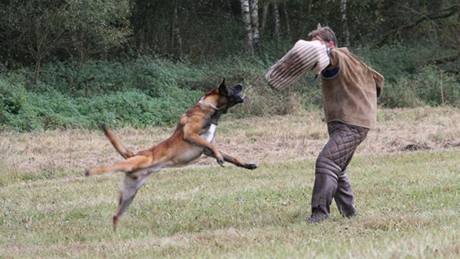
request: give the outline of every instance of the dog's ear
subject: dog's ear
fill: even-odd
[[[224,96],[227,96],[228,95],[228,91],[225,83],[225,79],[224,77],[220,85],[219,86],[219,93]]]

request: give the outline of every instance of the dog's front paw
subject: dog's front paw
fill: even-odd
[[[245,164],[244,168],[251,170],[253,170],[257,168],[258,166],[255,164],[251,164],[253,163],[249,164]]]
[[[222,159],[216,158],[217,163],[221,166],[224,167],[224,166],[223,163],[224,165],[224,160]]]
[[[220,152],[216,152],[215,155],[216,160],[219,165],[223,167],[224,161],[224,159],[221,153]]]

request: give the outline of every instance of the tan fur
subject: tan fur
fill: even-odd
[[[217,87],[205,95],[201,101],[191,108],[182,116],[172,135],[162,142],[148,149],[133,153],[125,148],[111,130],[104,126],[102,127],[105,134],[114,147],[125,160],[116,163],[112,165],[106,166],[96,167],[86,170],[85,175],[88,176],[97,175],[114,172],[123,172],[126,174],[123,186],[120,195],[119,204],[116,212],[113,218],[113,224],[115,228],[121,216],[134,198],[137,191],[145,182],[150,174],[166,167],[181,166],[191,163],[203,154],[210,156],[215,158],[219,165],[223,165],[224,161],[229,162],[237,166],[249,169],[254,169],[258,166],[254,164],[243,163],[239,159],[223,153],[210,141],[207,140],[201,136],[209,130],[211,117],[216,111],[216,106],[220,109],[225,108],[228,103],[228,97],[222,95]]]

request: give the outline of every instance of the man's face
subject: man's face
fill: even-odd
[[[320,41],[323,45],[325,45],[329,48],[331,49],[336,47],[335,43],[332,41],[324,41],[320,36],[316,36],[311,40],[316,40]]]

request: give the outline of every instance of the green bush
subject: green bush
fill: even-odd
[[[196,102],[201,93],[195,91],[179,89],[172,89],[169,95],[159,98],[152,97],[140,91],[132,90],[89,97],[69,97],[55,91],[43,93],[28,92],[18,100],[26,100],[19,103],[14,110],[2,109],[1,124],[2,128],[11,128],[22,131],[27,131],[41,129],[70,128],[94,128],[102,122],[118,127],[127,126],[140,127],[164,125],[171,125],[177,122],[181,114],[185,112],[187,108]],[[16,96],[21,92],[21,88],[11,89],[11,96]],[[0,106],[5,107],[9,102],[10,98]]]
[[[399,107],[415,107],[419,106],[424,105],[423,99],[422,101],[417,94],[417,90],[413,81],[406,78],[400,78],[397,83],[386,83],[384,88],[383,93],[379,100],[382,106],[394,108]]]
[[[13,84],[4,79],[0,79],[0,120],[6,113],[17,114],[21,110],[23,106],[26,101],[26,91],[22,85]]]
[[[439,56],[446,53],[435,46],[412,46],[390,45],[379,48],[364,48],[352,50],[357,54],[371,66],[384,75],[386,82],[395,83],[399,81],[401,77],[417,74],[420,68],[424,66],[434,57]]]
[[[216,61],[197,64],[193,64],[187,61],[175,62],[155,57],[141,57],[123,62],[113,61],[92,61],[82,64],[57,62],[45,65],[38,83],[33,84],[33,69],[24,69],[0,74],[0,128],[13,128],[17,130],[30,130],[74,127],[95,128],[101,121],[117,127],[129,126],[142,127],[157,125],[171,125],[177,122],[179,116],[210,88],[217,86],[224,76],[228,84],[241,83],[245,84],[246,103],[230,111],[238,117],[287,114],[306,109],[316,109],[322,106],[320,79],[314,80],[312,76],[307,76],[284,91],[274,91],[264,82],[263,73],[282,55],[274,48],[273,51],[253,56],[234,56]],[[378,101],[385,107],[414,107],[422,105],[451,105],[460,107],[460,78],[454,74],[445,73],[440,67],[429,65],[420,65],[426,57],[417,56],[417,51],[407,47],[393,46],[375,50],[362,49],[357,52],[364,60],[383,74],[386,79],[382,97]],[[420,53],[428,53],[427,49]]]
[[[34,89],[40,91],[48,89],[53,89],[67,95],[78,96],[89,96],[108,93],[109,92],[138,89],[143,91],[147,94],[158,97],[164,93],[163,89],[171,86],[175,86],[176,73],[181,69],[180,65],[176,66],[170,62],[165,60],[148,58],[140,58],[135,60],[124,63],[115,61],[111,62],[105,61],[91,61],[83,65],[79,65],[70,63],[55,63],[46,65],[40,79],[40,83]],[[33,76],[33,71],[29,71],[27,76]]]
[[[453,76],[434,66],[427,66],[422,68],[416,76],[415,75],[413,81],[416,85],[417,91],[417,95],[428,105],[432,106],[443,105],[451,105],[455,106],[460,107],[460,82]]]
[[[186,62],[173,62],[165,59],[146,56],[124,62],[112,61],[91,61],[81,65],[73,63],[58,62],[45,65],[37,85],[30,85],[27,90],[41,92],[53,89],[63,94],[77,97],[98,95],[113,92],[131,90],[139,90],[153,97],[167,96],[172,88],[194,89],[205,90],[217,85],[223,77],[231,80],[240,80],[249,74],[248,65],[252,62],[242,61],[237,58],[229,58],[222,63],[197,65]],[[20,72],[26,81],[31,81],[34,75],[34,70],[24,70]]]
[[[383,94],[380,100],[383,105],[387,107],[414,107],[424,105],[434,106],[443,105],[450,105],[460,107],[460,82],[452,75],[448,74],[436,67],[432,66],[425,66],[418,70],[416,74],[401,76],[395,83],[387,82],[384,88]]]

